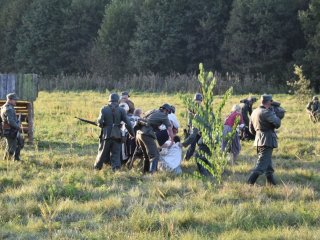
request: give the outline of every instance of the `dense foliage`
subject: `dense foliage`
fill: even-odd
[[[312,87],[319,91],[320,86],[319,69],[317,65],[320,55],[319,33],[320,15],[320,0],[272,0],[268,1],[250,0],[201,0],[197,1],[187,0],[95,0],[91,1],[81,0],[0,0],[0,72],[34,72],[44,74],[67,74],[94,73],[111,76],[116,80],[125,75],[152,73],[167,75],[173,72],[184,73],[196,72],[198,63],[202,62],[211,69],[215,69],[223,73],[232,72],[242,76],[246,74],[262,74],[275,83],[285,84],[292,76],[294,63],[304,66],[306,76],[311,80]]]

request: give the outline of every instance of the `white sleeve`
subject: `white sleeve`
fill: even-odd
[[[176,115],[171,113],[171,114],[168,115],[168,117],[174,128],[178,129],[180,125],[178,120],[176,116]]]

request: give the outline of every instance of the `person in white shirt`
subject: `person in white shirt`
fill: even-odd
[[[182,172],[181,166],[182,156],[182,146],[180,142],[180,138],[176,135],[173,140],[174,140],[174,144],[173,145],[169,144],[172,142],[168,141],[162,146],[162,149],[160,155],[159,170],[161,170],[171,172],[177,174],[181,174]]]

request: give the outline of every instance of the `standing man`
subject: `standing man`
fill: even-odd
[[[140,120],[141,129],[137,131],[137,143],[141,148],[143,152],[144,162],[144,172],[149,172],[153,173],[157,170],[158,162],[160,157],[158,147],[156,141],[156,136],[155,132],[158,131],[160,125],[164,124],[168,132],[171,142],[171,146],[173,143],[173,133],[171,124],[168,118],[168,114],[172,111],[170,104],[164,104],[157,110],[153,110],[146,113],[146,117],[144,120]]]
[[[5,151],[4,160],[13,159],[16,161],[20,161],[20,152],[23,147],[23,146],[24,145],[20,144],[21,140],[21,136],[19,134],[20,129],[20,124],[17,118],[16,113],[14,106],[16,106],[16,103],[18,99],[15,93],[11,93],[7,95],[7,100],[5,104],[1,107],[1,114],[3,134],[6,140],[6,147]]]
[[[258,160],[256,166],[253,171],[248,180],[248,184],[254,185],[258,177],[262,174],[266,174],[268,184],[272,185],[276,185],[273,175],[274,170],[272,166],[272,156],[273,148],[278,148],[277,137],[275,129],[280,127],[282,121],[276,115],[272,109],[272,95],[261,95],[261,106],[253,111],[249,127],[250,132],[255,135],[255,139],[254,146],[257,146]]]
[[[315,95],[312,99],[312,101],[308,103],[307,107],[307,111],[312,122],[313,121],[315,123],[319,121],[320,121],[320,107],[319,98],[316,96]]]
[[[131,124],[124,109],[119,107],[119,95],[115,93],[111,93],[109,97],[109,104],[101,108],[100,114],[97,121],[100,128],[102,128],[100,138],[98,154],[94,165],[94,169],[101,170],[103,163],[111,163],[112,170],[115,171],[119,170],[121,165],[120,152],[121,154],[121,136],[120,123],[123,121],[130,135],[134,137],[134,132]]]
[[[129,108],[128,114],[133,114],[135,109],[134,103],[129,99],[130,95],[129,96],[129,92],[125,92],[127,91],[123,92],[122,91],[121,96],[120,103],[124,103],[128,104]]]

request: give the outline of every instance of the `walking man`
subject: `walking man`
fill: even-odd
[[[4,160],[7,160],[12,159],[16,161],[20,161],[20,152],[24,145],[19,143],[23,142],[19,133],[20,129],[20,124],[17,118],[15,109],[16,103],[18,99],[15,93],[11,93],[7,95],[7,100],[5,104],[1,107],[1,114],[3,134],[6,140],[6,147],[5,151]]]
[[[115,171],[119,170],[121,165],[121,161],[120,157],[121,151],[121,127],[120,123],[123,121],[130,135],[134,137],[134,132],[131,124],[124,109],[119,107],[119,95],[115,93],[111,93],[109,97],[109,104],[101,108],[100,114],[97,121],[99,126],[102,130],[101,131],[99,146],[98,154],[94,166],[95,169],[100,170],[104,163],[111,163],[112,170]]]
[[[254,110],[251,116],[251,120],[249,125],[249,129],[251,133],[255,135],[255,139],[254,146],[257,146],[258,160],[256,166],[253,171],[248,180],[248,184],[254,185],[257,179],[261,174],[265,174],[267,179],[268,184],[272,185],[276,185],[273,175],[274,170],[272,166],[272,156],[273,148],[278,148],[277,137],[275,129],[280,127],[281,121],[279,117],[277,117],[271,107],[272,105],[272,95],[261,95],[261,106]]]

